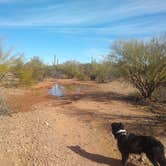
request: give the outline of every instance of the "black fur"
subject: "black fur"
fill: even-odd
[[[161,142],[154,138],[155,137],[139,135],[124,133],[116,133],[120,130],[124,130],[124,125],[121,123],[113,123],[111,124],[112,130],[112,132],[114,136],[117,140],[118,147],[121,153],[122,157],[122,165],[126,166],[125,165],[127,164],[127,160],[129,156],[130,153],[141,154],[141,153],[145,153],[147,157],[152,163],[154,166],[158,166],[158,164],[161,166],[166,166],[166,160],[164,154],[164,147]]]

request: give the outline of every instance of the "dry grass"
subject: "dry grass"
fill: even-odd
[[[11,111],[7,103],[6,97],[5,94],[5,90],[1,89],[0,90],[0,115],[9,115]]]

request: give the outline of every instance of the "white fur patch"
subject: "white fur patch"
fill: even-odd
[[[126,135],[127,133],[127,131],[122,129],[121,129],[117,131],[116,134],[121,134],[119,133]]]

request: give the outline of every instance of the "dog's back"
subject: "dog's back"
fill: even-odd
[[[159,162],[161,166],[166,166],[166,160],[164,154],[164,147],[161,142],[156,139],[153,137],[149,136],[145,136],[132,134],[128,134],[128,135],[120,137],[119,136],[118,143],[118,144],[120,151],[126,152],[130,154],[131,153],[139,154],[144,153],[151,158],[151,155],[156,162],[157,161]]]
[[[128,157],[125,157],[132,153],[138,154],[145,153],[146,155],[153,164],[155,166],[157,166],[157,161],[160,165],[161,166],[166,166],[166,160],[164,154],[164,147],[161,142],[154,138],[155,137],[149,136],[137,135],[130,133],[132,134],[127,133],[126,129],[125,131],[124,129],[124,125],[121,123],[114,123],[110,126],[112,126],[112,132],[116,139],[117,139],[118,147],[122,155],[122,163],[124,164]]]
[[[127,142],[126,142],[128,146],[129,144],[128,148],[130,147],[136,150],[136,152],[138,148],[138,151],[141,146],[142,151],[145,152],[150,151],[152,148],[159,147],[162,149],[164,149],[164,148],[160,141],[156,140],[154,137],[148,136],[138,135],[132,134],[128,134]]]

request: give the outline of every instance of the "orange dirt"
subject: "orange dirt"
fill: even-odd
[[[15,166],[20,166],[24,165],[33,166],[79,166],[96,166],[101,165],[120,166],[120,155],[110,129],[110,123],[116,121],[120,121],[124,123],[128,131],[131,132],[152,135],[160,139],[163,144],[166,145],[166,123],[164,119],[160,119],[153,113],[145,109],[146,107],[135,104],[134,101],[128,99],[126,95],[136,91],[131,86],[118,81],[114,81],[106,84],[97,84],[93,82],[80,82],[76,80],[67,80],[47,80],[36,85],[29,90],[16,89],[21,93],[13,93],[12,89],[7,91],[8,100],[10,107],[14,112],[11,117],[9,116],[0,117],[0,129],[1,133],[0,138],[0,161],[8,163]],[[79,93],[68,93],[63,97],[53,97],[47,93],[48,89],[56,82],[60,83],[64,85],[82,84],[87,87]],[[145,156],[144,161],[140,163],[137,156],[131,156],[129,162],[131,166],[146,166],[150,165]]]

